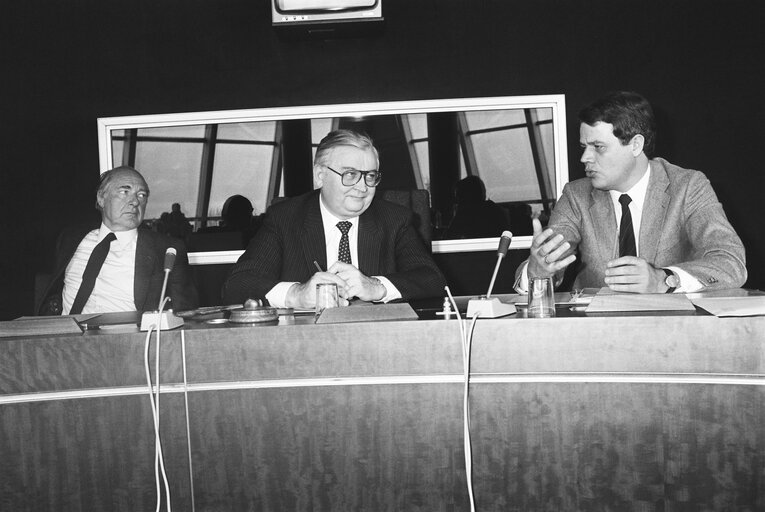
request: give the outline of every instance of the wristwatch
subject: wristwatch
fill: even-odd
[[[680,280],[678,276],[669,269],[665,268],[662,269],[666,275],[664,282],[668,288],[665,293],[673,293],[680,285]]]

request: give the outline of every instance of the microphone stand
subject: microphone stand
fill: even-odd
[[[474,299],[470,299],[468,303],[467,316],[470,317],[477,315],[483,318],[495,318],[517,313],[516,307],[512,304],[503,303],[497,298],[492,298],[491,295],[502,259],[505,257],[513,235],[510,231],[504,231],[500,239],[497,261],[494,270],[486,296],[481,297]]]
[[[164,277],[157,311],[143,313],[140,329],[142,331],[147,331],[152,328],[159,330],[170,330],[184,325],[184,319],[173,314],[172,310],[163,311],[165,304],[170,298],[165,296],[166,289],[169,275],[174,265],[175,259],[177,253],[176,249],[171,247],[167,249],[165,254],[164,269]]]

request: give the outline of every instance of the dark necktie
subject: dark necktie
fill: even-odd
[[[348,264],[352,264],[352,262],[350,250],[348,233],[352,225],[350,221],[341,221],[336,224],[337,228],[341,231],[342,235],[340,240],[338,254],[338,260]]]
[[[116,235],[111,231],[102,241],[97,244],[93,250],[83,273],[82,282],[75,298],[69,314],[80,314],[83,308],[87,302],[93,290],[98,275],[109,252],[111,242],[116,239]]]
[[[619,256],[637,256],[636,249],[636,245],[632,220],[631,213],[628,205],[631,201],[630,195],[622,194],[619,198],[622,211],[620,226],[619,241]]]

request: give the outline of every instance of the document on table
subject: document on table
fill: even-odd
[[[684,294],[653,294],[619,293],[603,287],[593,298],[585,310],[586,313],[625,312],[660,311],[695,311],[694,305]]]
[[[0,337],[28,336],[39,335],[81,334],[82,330],[73,316],[56,316],[54,317],[25,317],[10,321],[6,321],[0,322]]]
[[[745,316],[750,316],[765,315],[765,295],[759,296],[725,297],[700,297],[691,299],[695,305],[718,317]]]

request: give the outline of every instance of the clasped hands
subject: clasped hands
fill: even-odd
[[[605,283],[611,289],[618,292],[647,293],[662,293],[666,288],[663,270],[654,267],[644,259],[633,256],[623,256],[607,262],[605,273]],[[575,261],[576,256],[570,253],[571,246],[562,235],[554,233],[552,229],[543,230],[540,221],[535,218],[532,222],[534,231],[528,266],[528,277],[551,277],[562,270]]]
[[[316,285],[320,283],[333,283],[337,284],[340,305],[345,307],[354,296],[365,301],[373,301],[382,299],[386,294],[385,286],[377,279],[366,276],[359,269],[352,265],[337,261],[324,272],[316,272],[306,283],[297,283],[290,288],[286,298],[287,306],[302,309],[307,309],[315,307],[316,293]]]

